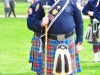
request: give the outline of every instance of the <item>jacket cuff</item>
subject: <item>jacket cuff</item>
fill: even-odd
[[[76,44],[81,43],[83,43],[83,38],[82,37],[78,37],[76,41]]]

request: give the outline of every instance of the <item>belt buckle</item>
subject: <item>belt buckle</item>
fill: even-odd
[[[64,34],[62,35],[57,35],[57,40],[61,41],[65,39],[65,35]]]

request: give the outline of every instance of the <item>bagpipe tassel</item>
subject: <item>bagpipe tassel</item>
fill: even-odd
[[[92,42],[93,40],[92,35],[93,37],[92,33],[93,35],[92,30],[92,24],[89,24],[87,30],[86,29],[86,34],[85,38],[88,42]]]
[[[100,24],[97,29],[96,34],[97,42],[100,42]]]
[[[67,45],[63,44],[59,44],[57,47],[57,49],[55,54],[54,65],[53,70],[53,74],[62,75],[64,75],[72,73],[72,68],[70,55],[68,49]]]

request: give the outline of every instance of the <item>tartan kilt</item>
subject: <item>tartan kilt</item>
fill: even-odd
[[[55,53],[57,45],[63,43],[67,45],[68,45],[68,49],[70,54],[71,54],[72,68],[73,73],[69,75],[77,74],[75,73],[81,72],[81,68],[82,69],[80,64],[80,60],[78,54],[75,54],[75,41],[74,36],[72,36],[68,38],[63,41],[60,41],[48,39],[48,44],[47,49],[48,47],[47,51],[48,49],[47,54],[47,75],[54,75],[52,73],[54,61]],[[39,39],[41,39],[35,36],[33,36],[32,41],[32,45],[30,51],[29,61],[32,65],[31,70],[37,72],[37,75],[44,75],[44,61],[43,63],[44,59],[44,52],[40,53],[39,52],[40,48],[39,50],[40,46],[40,43]],[[44,51],[43,49],[42,51]]]
[[[71,56],[71,61],[72,63],[71,64],[72,64],[72,71],[74,73],[70,74],[71,75],[78,73],[78,72],[81,72],[81,70],[82,69],[80,64],[80,60],[78,54],[77,55],[75,50],[75,39],[74,39],[74,35],[62,41],[52,40],[51,39],[48,39],[48,43],[47,43],[47,75],[53,75],[52,71],[53,72],[54,58],[55,58],[55,52],[56,52],[56,48],[58,44],[60,44],[63,43],[66,44],[68,46],[68,49]],[[42,61],[43,61],[42,63],[42,71],[41,71],[41,75],[44,75],[44,57],[43,56],[44,54],[42,55]],[[43,51],[44,51],[44,50]],[[44,53],[44,52],[43,52]]]
[[[40,38],[35,36],[33,36],[32,41],[31,49],[30,49],[29,62],[30,63],[32,64],[31,70],[36,72],[40,72],[41,71],[41,67],[42,57],[40,52],[39,54],[40,46]]]

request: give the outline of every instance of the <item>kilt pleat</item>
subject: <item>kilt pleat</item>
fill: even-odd
[[[41,64],[42,60],[42,54],[39,52],[40,48],[40,38],[35,36],[33,36],[32,40],[32,44],[30,52],[29,61],[31,63],[32,63],[31,71],[32,70],[36,72],[40,72],[41,70],[41,66],[42,62]]]

